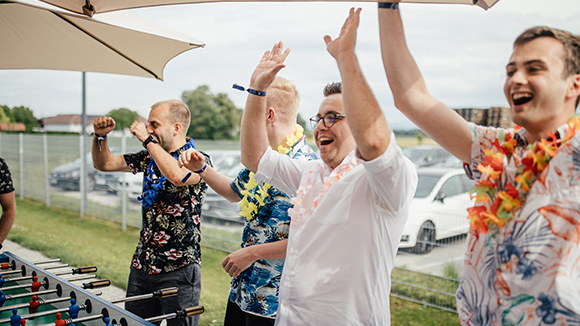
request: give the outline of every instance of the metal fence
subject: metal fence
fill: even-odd
[[[430,182],[434,189],[423,197],[415,198],[403,240],[395,261],[396,266],[392,275],[392,295],[431,306],[455,312],[455,294],[461,274],[468,223],[464,206],[469,202],[465,177],[459,173],[460,167],[455,166],[438,172],[432,167],[423,172],[431,176]],[[0,137],[0,155],[9,165],[17,195],[44,202],[49,206],[56,206],[79,212],[81,217],[85,214],[103,218],[120,223],[124,229],[128,226],[141,228],[141,206],[129,189],[120,187],[115,188],[105,182],[107,175],[97,175],[92,165],[90,152],[92,138],[88,136],[86,147],[89,151],[86,155],[88,179],[83,181],[80,160],[82,138],[78,135],[2,133]],[[241,224],[213,218],[211,222],[204,219],[202,226],[202,245],[230,252],[239,248],[241,240]],[[207,151],[226,149],[239,149],[238,141],[196,141],[198,149]],[[134,137],[120,138],[109,137],[107,142],[112,149],[138,150],[142,146]],[[85,194],[77,188],[85,182],[89,189]],[[61,178],[68,182],[57,182],[55,175],[62,170]],[[116,184],[127,185],[129,179],[119,179]],[[124,178],[130,178],[130,174],[123,173]]]

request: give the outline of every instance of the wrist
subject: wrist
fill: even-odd
[[[144,140],[142,142],[143,147],[146,148],[149,143],[158,143],[158,142],[150,133],[147,138]]]
[[[378,2],[378,8],[381,9],[391,9],[395,11],[398,11],[399,9],[399,2]]]
[[[100,135],[96,133],[94,133],[94,136],[98,138],[99,140],[103,140],[107,139],[107,134],[106,134],[103,136]]]
[[[205,171],[207,167],[207,161],[205,161],[203,167],[200,169],[196,171],[193,171],[194,173],[199,174]]]

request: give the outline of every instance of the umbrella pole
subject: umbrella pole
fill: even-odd
[[[81,142],[81,179],[80,186],[81,198],[80,217],[83,218],[84,216],[84,211],[87,206],[87,190],[86,186],[87,182],[86,155],[86,141],[87,143],[86,130],[87,119],[86,110],[86,72],[82,72],[82,108],[81,123],[82,127]]]

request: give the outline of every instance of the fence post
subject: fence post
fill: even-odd
[[[127,225],[127,200],[126,189],[125,174],[124,172],[121,176],[121,182],[122,186],[121,186],[122,208],[122,232],[126,231]],[[125,129],[123,129],[122,135],[121,152],[124,154],[126,151],[126,144]]]
[[[50,205],[50,188],[49,177],[48,160],[47,139],[47,134],[43,132],[43,144],[44,162],[45,182],[46,202],[46,206],[49,207]]]
[[[23,201],[24,195],[24,158],[23,137],[23,133],[19,133],[19,163],[20,169],[19,173],[20,181],[20,200]]]

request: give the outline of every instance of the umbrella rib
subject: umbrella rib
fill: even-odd
[[[51,12],[63,20],[67,22],[72,25],[79,30],[88,35],[113,51],[123,57],[130,62],[147,72],[157,79],[162,80],[152,71],[143,66],[127,56],[108,44],[99,38],[77,25],[73,22],[62,15],[58,13],[54,12]]]

